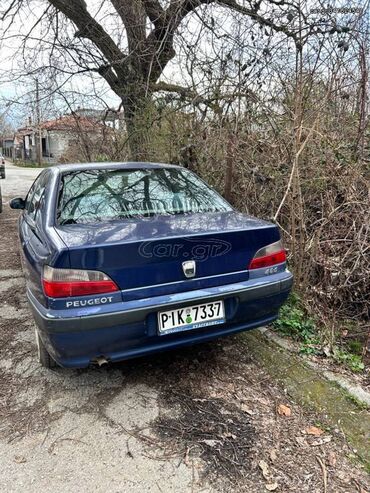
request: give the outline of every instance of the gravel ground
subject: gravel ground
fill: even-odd
[[[35,358],[34,325],[26,302],[17,241],[16,223],[18,213],[5,206],[0,218],[1,255],[0,260],[0,316],[1,338],[0,361],[0,491],[15,492],[115,492],[239,492],[258,493],[267,491],[290,492],[369,492],[366,474],[358,463],[351,460],[352,453],[339,428],[328,427],[324,418],[299,407],[245,350],[238,336],[181,350],[110,366],[83,370],[47,370],[40,367]],[[7,179],[1,183],[5,197],[24,194],[38,170],[9,167]]]

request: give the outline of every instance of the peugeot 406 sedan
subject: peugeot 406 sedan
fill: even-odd
[[[280,307],[287,297],[292,285],[292,274],[286,269],[286,253],[282,246],[278,229],[275,225],[237,212],[218,194],[193,173],[179,166],[160,164],[127,162],[60,165],[45,169],[34,182],[26,198],[16,198],[11,201],[11,208],[22,209],[19,221],[19,232],[28,299],[36,322],[36,337],[40,363],[45,366],[85,367],[92,363],[113,362],[212,339],[265,325],[276,319]]]

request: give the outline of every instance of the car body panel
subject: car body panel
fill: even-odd
[[[246,268],[256,251],[267,243],[272,243],[280,239],[276,226],[233,212],[215,214],[207,214],[207,224],[201,225],[204,220],[201,214],[192,214],[187,216],[161,217],[147,219],[129,220],[113,224],[97,225],[72,225],[55,228],[59,235],[69,249],[71,268],[94,269],[101,270],[110,276],[121,289],[131,289],[150,285],[154,286],[183,280],[182,261],[193,259],[197,262],[197,278],[243,271],[248,275]]]
[[[108,360],[115,361],[254,328],[276,319],[279,308],[288,296],[292,283],[292,277],[283,262],[270,271],[264,269],[248,270],[249,263],[258,249],[280,239],[279,231],[275,225],[234,211],[184,215],[126,219],[93,224],[58,225],[56,221],[57,201],[60,190],[60,175],[74,170],[95,169],[167,168],[172,166],[153,163],[92,163],[94,164],[59,165],[42,172],[31,189],[28,200],[43,180],[45,184],[35,217],[25,210],[20,214],[19,227],[23,263],[26,276],[27,294],[41,338],[51,355],[60,365],[68,367],[84,367],[101,356]],[[113,293],[69,298],[48,298],[44,293],[41,280],[44,264],[52,267],[100,270],[111,277],[119,287],[119,291]],[[224,300],[226,323],[173,334],[158,335],[157,312],[172,307],[185,307],[211,300]],[[194,278],[186,279],[181,264],[186,260],[195,260],[196,274]]]
[[[112,305],[102,304],[91,307],[80,307],[69,310],[47,310],[37,305],[36,300],[29,295],[29,300],[42,337],[52,356],[63,366],[86,366],[95,358],[102,356],[108,360],[116,361],[141,354],[159,351],[166,347],[177,347],[194,342],[199,342],[263,325],[276,319],[278,310],[289,294],[292,283],[292,275],[285,271],[271,276],[268,281],[261,279],[220,286],[196,291],[143,299],[138,301],[121,302],[117,300]],[[160,336],[157,331],[157,311],[189,306],[198,303],[220,299],[224,300],[226,323],[215,326]]]

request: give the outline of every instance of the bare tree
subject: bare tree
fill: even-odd
[[[157,0],[119,0],[101,1],[99,5],[83,0],[42,0],[43,9],[32,27],[25,33],[20,34],[23,57],[27,46],[31,45],[34,51],[42,48],[43,57],[47,54],[49,68],[65,74],[82,73],[98,73],[120,99],[123,105],[132,159],[145,159],[151,157],[150,132],[153,119],[153,95],[160,91],[174,92],[194,100],[197,96],[192,88],[159,80],[165,69],[176,54],[176,41],[185,20],[195,15],[200,19],[208,13],[209,23],[203,23],[210,32],[214,29],[213,16],[222,16],[223,11],[233,11],[240,19],[247,18],[270,33],[274,32],[291,39],[296,43],[301,43],[304,38],[312,33],[312,25],[301,11],[300,5],[294,1],[251,0],[239,4],[236,0],[170,0],[163,2]],[[2,4],[1,15],[4,25],[3,33],[5,37],[11,24],[28,10],[36,7],[40,10],[40,3],[32,0],[5,0]],[[302,21],[298,29],[290,26],[291,17],[299,14]],[[36,56],[27,61],[29,70],[35,70]],[[327,29],[316,26],[316,34]]]

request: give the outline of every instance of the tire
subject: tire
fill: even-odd
[[[42,366],[42,367],[50,369],[58,367],[58,365],[48,352],[37,330],[35,328],[36,344],[37,344],[38,360]]]

